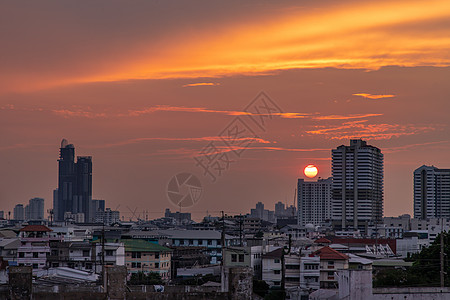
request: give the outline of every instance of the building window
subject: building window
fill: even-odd
[[[180,245],[184,245],[184,240],[180,240],[179,243]]]
[[[83,256],[85,257],[89,257],[89,255],[90,251],[88,250],[83,250]]]
[[[132,252],[132,258],[141,258],[141,252]]]
[[[139,262],[132,262],[132,268],[141,268],[141,263]]]
[[[155,253],[154,256],[155,254],[155,259],[159,259],[160,257],[159,253]]]
[[[24,258],[24,252],[19,252],[19,258]]]
[[[212,241],[210,238],[207,242],[207,245],[212,245]]]
[[[38,268],[38,264],[36,263],[32,265],[33,270],[34,269],[37,269]]]
[[[112,250],[106,250],[105,252],[106,256],[113,256],[114,255],[114,251]]]
[[[281,270],[274,270],[274,274],[280,274],[281,272]]]
[[[239,254],[239,262],[244,262],[244,254]]]
[[[280,263],[280,259],[274,259],[274,263]]]
[[[237,262],[237,254],[231,254],[231,261],[233,262]]]
[[[293,270],[297,269],[297,270],[301,267],[298,265],[286,265],[286,269],[290,269]]]
[[[194,242],[191,238],[189,241],[189,245],[193,245],[194,243]]]
[[[298,277],[286,277],[286,281],[291,282],[299,282],[300,280],[300,278]]]
[[[38,253],[36,252],[33,253],[33,258],[38,258]]]
[[[155,263],[155,268],[159,268],[159,263]]]

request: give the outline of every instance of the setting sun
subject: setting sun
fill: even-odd
[[[314,165],[311,164],[311,165],[306,166],[304,170],[304,174],[309,178],[314,178],[318,173],[318,168]]]

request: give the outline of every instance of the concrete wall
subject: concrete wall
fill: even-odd
[[[22,267],[14,266],[10,266],[9,269],[9,284],[10,298],[13,300],[24,300],[31,299],[32,289],[32,268],[28,266],[20,266]]]
[[[420,288],[374,288],[373,293],[372,300],[427,300],[431,299],[436,300],[446,300],[450,299],[450,288],[428,287],[422,287]]]
[[[340,270],[337,275],[339,284],[339,299],[351,300],[368,299],[372,298],[372,272],[369,270]]]
[[[152,292],[148,293],[138,292],[131,293],[127,293],[123,299],[130,300],[200,300],[229,300],[228,293],[200,293],[202,292],[194,293],[160,293]],[[74,292],[69,293],[33,293],[33,300],[104,300],[108,300],[113,298],[108,298],[105,293],[96,293]]]
[[[253,269],[250,267],[238,267],[234,268],[230,268],[228,276],[228,287],[229,295],[230,299],[237,300],[245,300],[252,299],[253,291]]]

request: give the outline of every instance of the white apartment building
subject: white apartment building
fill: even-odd
[[[311,224],[318,226],[331,219],[331,213],[332,179],[331,177],[327,179],[319,179],[316,181],[306,181],[303,179],[298,179],[298,225],[304,226],[307,224]]]
[[[426,219],[433,218],[450,218],[450,169],[439,169],[433,166],[427,166],[423,165],[414,171],[414,218]]]
[[[281,286],[282,272],[282,264],[281,260],[283,248],[279,248],[262,255],[262,278],[270,287],[275,286]]]

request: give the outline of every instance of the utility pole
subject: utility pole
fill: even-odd
[[[442,289],[444,286],[444,238],[443,233],[444,235],[443,227],[443,223],[444,219],[441,219],[441,225],[440,244],[440,285]]]
[[[240,243],[240,247],[244,246],[242,244],[242,224],[243,222],[242,215],[240,215],[239,220],[239,233]]]
[[[281,271],[282,275],[281,282],[281,289],[283,293],[283,298],[281,299],[285,299],[286,295],[285,288],[285,279],[286,275],[285,262],[285,255],[289,255],[291,251],[292,235],[290,234],[289,233],[288,249],[286,253],[284,248],[282,248],[281,259]]]
[[[223,292],[227,292],[228,290],[226,286],[225,273],[225,259],[224,255],[225,241],[225,228],[224,215],[224,211],[221,211],[222,215],[222,226],[221,239],[221,243],[222,249],[221,247],[222,252],[221,269],[221,291]]]
[[[102,273],[102,277],[104,284],[104,289],[106,289],[106,285],[105,268],[105,226],[104,228],[105,224],[103,219],[102,236],[102,243],[101,247],[102,247],[101,251],[101,255]]]

